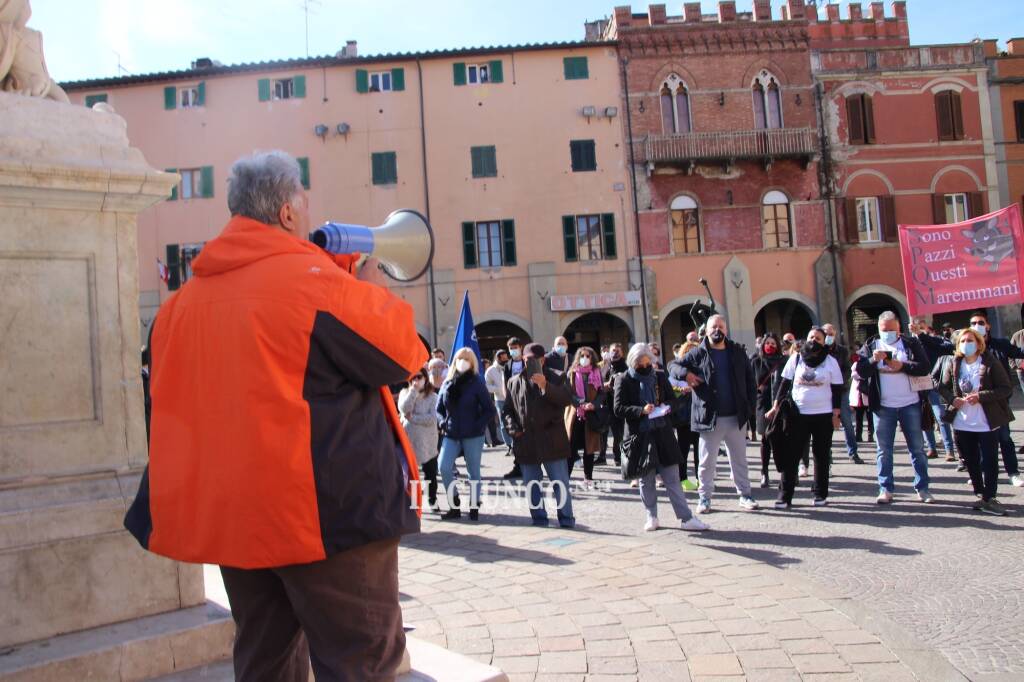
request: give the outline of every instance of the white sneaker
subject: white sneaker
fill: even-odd
[[[813,502],[813,506],[818,507],[828,506],[828,500],[824,498],[815,498]]]
[[[888,504],[892,503],[893,499],[893,494],[885,490],[881,490],[876,500],[877,504]]]
[[[746,496],[741,496],[738,503],[741,508],[748,511],[755,510],[759,509],[759,505],[752,497]]]
[[[799,466],[798,473],[799,477],[806,477],[808,473],[808,469],[805,465],[801,463]]]
[[[655,517],[649,517],[644,526],[644,531],[649,532],[655,531],[659,529],[659,520]]]
[[[1012,486],[1019,487],[1024,487],[1024,479],[1019,474],[1015,474],[1010,476],[1010,482]]]
[[[681,529],[687,531],[695,531],[697,532],[710,530],[710,526],[696,517],[695,516],[681,523]]]
[[[928,490],[921,490],[916,492],[919,500],[924,503],[929,504],[933,503],[935,501],[933,497]]]
[[[639,486],[639,480],[637,479],[633,479],[635,480],[631,481],[630,486],[632,488],[638,488]]]

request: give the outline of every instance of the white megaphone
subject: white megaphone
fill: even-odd
[[[430,266],[434,252],[434,235],[428,220],[419,212],[409,209],[400,209],[391,213],[384,224],[375,228],[357,225],[328,222],[310,234],[309,240],[332,254],[364,253],[378,258],[383,271],[397,281],[412,281],[422,276]]]

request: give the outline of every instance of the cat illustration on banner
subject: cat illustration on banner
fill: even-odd
[[[996,272],[1003,260],[1014,253],[1014,240],[1007,224],[1007,233],[1003,233],[997,224],[998,216],[994,216],[988,219],[976,222],[967,229],[962,230],[963,235],[972,241],[971,245],[965,248],[966,253],[977,258],[979,267],[988,264],[990,272]]]

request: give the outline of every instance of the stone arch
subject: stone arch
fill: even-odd
[[[474,320],[477,325],[487,322],[498,321],[506,322],[518,326],[532,336],[532,326],[529,321],[517,315],[502,311],[493,311],[481,315],[481,316]]]
[[[843,98],[844,99],[849,96],[857,94],[864,94],[873,95],[885,92],[884,88],[877,84],[866,81],[850,81],[844,83],[833,91],[833,97]]]
[[[962,79],[950,76],[939,76],[929,81],[919,89],[920,93],[930,92],[933,94],[948,90],[952,90],[959,93],[966,89],[973,92],[977,92],[978,88],[974,86]]]
[[[631,315],[618,309],[608,309],[606,310],[591,310],[577,311],[570,313],[563,313],[563,317],[559,322],[563,335],[565,329],[581,318],[589,314],[596,313],[601,313],[613,316],[624,322],[629,329],[630,333],[635,336],[635,332],[633,328],[633,320]]]
[[[817,303],[815,300],[804,294],[790,290],[777,290],[763,296],[754,303],[753,308],[755,315],[759,312],[766,306],[773,302],[786,299],[793,300],[803,305],[808,310],[813,322],[818,324]]]
[[[806,295],[790,290],[781,290],[765,295],[754,304],[754,331],[759,334],[771,331],[781,334],[792,332],[799,337],[804,336],[811,327],[820,324],[817,313],[816,303]]]
[[[842,187],[842,194],[846,196],[849,187],[856,178],[867,175],[878,177],[884,183],[888,190],[890,196],[895,195],[895,190],[890,180],[882,173],[873,169],[861,169],[851,174],[845,181]]]
[[[697,79],[693,73],[679,62],[673,61],[666,64],[654,74],[653,78],[649,84],[649,91],[653,93],[659,93],[662,83],[674,73],[685,83],[689,91],[692,92],[699,89],[699,84]]]
[[[930,187],[930,193],[935,194],[938,183],[941,177],[946,174],[953,171],[959,171],[969,176],[974,182],[978,191],[985,191],[980,179],[974,171],[967,167],[962,165],[951,165],[943,168],[936,172],[932,180]]]
[[[778,63],[771,60],[760,59],[750,63],[744,72],[739,87],[746,89],[751,87],[759,73],[763,70],[767,72],[776,79],[780,86],[787,88],[790,84],[788,77],[784,69]]]
[[[858,299],[870,294],[878,294],[887,296],[893,299],[903,308],[903,312],[909,311],[907,299],[904,294],[895,288],[886,285],[876,284],[871,284],[860,287],[846,296],[846,308],[847,312]]]

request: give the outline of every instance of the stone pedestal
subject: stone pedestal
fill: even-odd
[[[176,177],[150,168],[139,150],[129,147],[124,120],[114,113],[0,92],[0,604],[0,674],[23,679],[55,679],[56,670],[90,670],[79,665],[105,656],[98,679],[139,679],[176,670],[173,654],[174,641],[208,641],[199,658],[180,654],[191,667],[230,655],[230,623],[224,610],[205,605],[201,567],[174,563],[143,551],[122,527],[122,517],[135,492],[147,455],[140,373],[136,231],[137,213],[168,196]],[[146,641],[142,649],[110,644],[110,627],[120,622],[113,632],[134,633]],[[70,646],[48,646],[51,637]],[[145,626],[153,635],[146,640],[140,634]],[[57,656],[65,668],[53,668]]]

